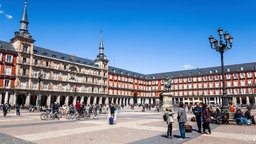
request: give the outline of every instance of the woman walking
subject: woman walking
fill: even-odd
[[[167,106],[165,114],[167,118],[166,122],[168,126],[167,131],[167,138],[170,139],[172,138],[172,124],[174,121],[173,117],[174,111],[172,108],[168,107]]]
[[[202,111],[203,125],[203,133],[210,134],[211,134],[210,124],[211,120],[210,112],[209,107],[208,109],[206,104],[203,104],[202,108],[203,110]],[[208,133],[205,132],[206,129],[208,129]]]

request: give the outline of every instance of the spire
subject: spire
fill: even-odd
[[[104,49],[103,42],[102,29],[100,35],[100,40],[99,53],[97,56],[97,59],[95,60],[107,60],[106,56],[104,54]]]
[[[26,33],[28,30],[28,24],[29,24],[27,16],[27,1],[25,0],[24,5],[24,9],[23,13],[22,18],[20,21],[20,31],[23,32],[25,31]]]

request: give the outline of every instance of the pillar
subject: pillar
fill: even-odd
[[[97,97],[95,96],[93,101],[93,105],[95,105],[97,102]]]
[[[29,106],[30,105],[30,101],[31,97],[30,93],[26,96],[25,105],[25,106]]]
[[[2,103],[2,92],[0,95],[0,106]]]
[[[15,105],[14,100],[14,93],[11,93],[9,101],[9,102],[13,107]]]
[[[84,96],[81,96],[80,103],[83,104],[84,102]]]
[[[101,105],[102,103],[102,95],[101,97],[100,95],[99,102],[98,104]]]
[[[106,97],[105,102],[106,105],[109,105],[109,97]]]
[[[48,95],[47,98],[46,105],[47,107],[51,107],[51,95]]]
[[[73,106],[75,106],[77,101],[77,96],[74,96],[73,103],[72,101]]]
[[[58,95],[56,101],[59,105],[60,103],[60,97],[62,96]]]
[[[90,105],[90,101],[91,97],[89,95],[87,101],[87,106]]]
[[[129,98],[126,98],[126,106],[129,105]]]
[[[69,103],[69,96],[66,96],[65,99],[65,105],[68,106],[70,105],[68,105]]]
[[[239,97],[240,104],[242,104],[242,97]]]
[[[249,100],[249,96],[246,96],[246,104],[249,105],[250,104]]]
[[[4,103],[7,103],[9,98],[9,92],[6,91],[5,94],[5,98]]]
[[[13,105],[16,105],[17,103],[17,93],[15,92],[13,96]]]
[[[114,103],[114,98],[112,96],[111,103]]]
[[[119,105],[123,104],[122,103],[122,98],[120,98],[119,101]]]

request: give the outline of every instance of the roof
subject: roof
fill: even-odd
[[[151,74],[147,74],[147,75],[134,72],[118,68],[109,66],[109,73],[117,73],[119,74],[123,73],[123,75],[127,75],[129,72],[130,76],[134,77],[134,75],[137,75],[137,77],[141,76],[145,78],[146,79],[164,79],[168,77],[170,78],[181,77],[196,76],[201,75],[220,74],[221,74],[221,66],[204,68],[199,68],[195,69],[187,70],[176,71],[159,73]],[[253,62],[249,63],[244,63],[240,64],[228,65],[224,66],[224,69],[225,73],[231,73],[241,71],[255,71],[256,69],[256,62]],[[115,72],[114,71],[115,69]]]
[[[49,57],[63,60],[70,61],[78,63],[83,64],[94,66],[98,66],[93,62],[95,61],[79,57],[75,57],[71,55],[66,54],[59,52],[58,52],[48,49],[36,46],[34,46],[34,54],[45,56],[45,57]]]
[[[8,51],[17,53],[17,52],[11,43],[3,41],[0,40],[0,49],[7,50]]]

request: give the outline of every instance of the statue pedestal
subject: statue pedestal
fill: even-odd
[[[173,108],[172,99],[172,94],[170,93],[162,93],[163,98],[163,102],[162,109],[164,112],[166,109],[166,107],[170,107]]]

